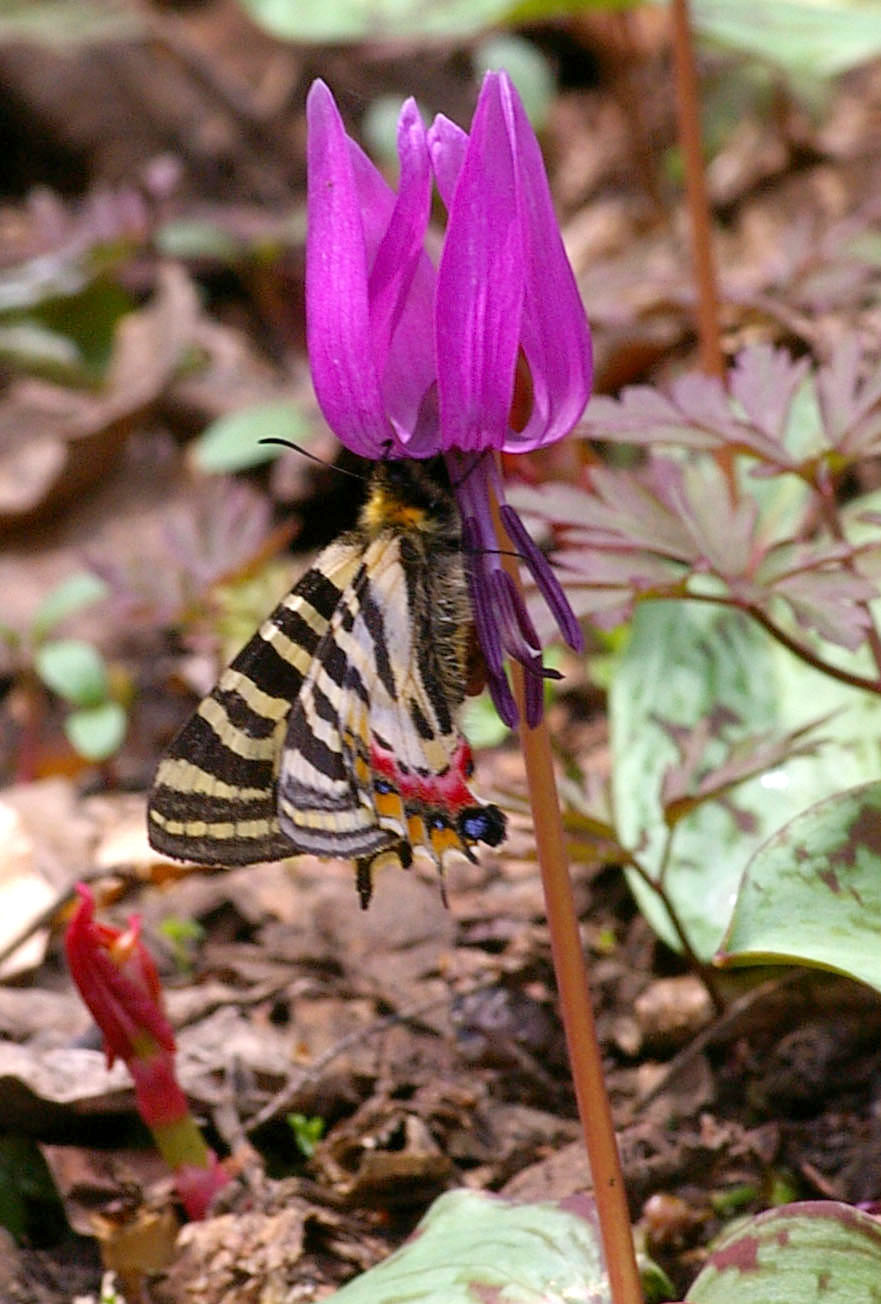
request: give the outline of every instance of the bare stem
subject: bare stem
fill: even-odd
[[[688,600],[726,607],[741,611],[750,616],[775,639],[806,664],[834,680],[876,695],[881,695],[881,675],[878,679],[856,674],[823,659],[805,644],[798,641],[779,625],[762,609],[756,606],[739,604],[727,597],[693,593],[688,595]]]
[[[628,851],[628,863],[646,884],[660,899],[678,938],[685,959],[704,984],[718,1015],[724,1012],[725,1002],[719,989],[712,967],[701,959],[693,947],[688,933],[666,888],[664,880],[672,849],[675,828],[675,824],[668,827],[660,864],[656,874],[651,873]]]
[[[685,171],[686,195],[692,231],[694,261],[698,295],[698,324],[701,364],[704,371],[724,379],[724,364],[718,320],[718,298],[711,238],[711,226],[704,171],[697,80],[690,22],[688,0],[674,0],[671,7],[674,68],[678,129]]]
[[[642,1304],[643,1298],[636,1261],[628,1206],[590,996],[586,963],[575,907],[547,725],[543,720],[535,729],[520,725],[529,801],[533,814],[537,853],[542,876],[553,961],[578,1110],[588,1155],[612,1304]],[[508,551],[502,560],[516,585],[521,586],[514,552],[493,505],[500,547]],[[525,699],[522,668],[515,664],[512,668],[521,721],[525,721]]]

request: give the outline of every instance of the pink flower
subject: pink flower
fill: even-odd
[[[213,1151],[203,1141],[175,1075],[175,1037],[162,1007],[161,987],[155,963],[140,938],[140,917],[131,915],[126,931],[96,921],[94,898],[88,886],[77,885],[80,903],[64,937],[69,968],[81,995],[104,1036],[108,1066],[118,1057],[125,1062],[134,1081],[138,1113],[152,1132],[162,1156],[175,1173],[179,1196],[191,1218],[203,1218],[213,1196],[229,1179]]]
[[[426,132],[413,99],[402,107],[398,130],[400,178],[397,196],[346,132],[331,94],[323,82],[315,82],[308,97],[309,176],[306,290],[308,347],[315,390],[326,419],[347,448],[372,459],[445,455],[460,509],[476,625],[488,666],[491,690],[502,718],[515,724],[517,715],[503,666],[504,655],[515,657],[527,670],[527,719],[534,724],[542,714],[541,646],[518,592],[502,566],[490,511],[490,489],[500,502],[504,524],[571,646],[581,648],[580,629],[548,564],[504,499],[493,452],[526,452],[552,443],[573,428],[588,400],[591,378],[590,336],[578,290],[561,241],[537,140],[507,74],[499,71],[484,80],[469,135],[440,115]],[[450,214],[437,270],[424,247],[434,184]],[[518,363],[528,369],[532,406],[522,425],[511,425]]]

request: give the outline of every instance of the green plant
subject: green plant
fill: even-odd
[[[881,988],[881,972],[872,961],[881,906],[871,891],[881,865],[878,768],[881,756],[881,636],[878,628],[879,496],[855,489],[863,464],[881,449],[881,370],[847,337],[820,368],[761,345],[741,353],[725,384],[700,374],[683,375],[663,392],[644,386],[592,403],[585,433],[601,440],[638,444],[645,454],[636,467],[590,466],[583,487],[557,486],[519,490],[516,504],[556,533],[558,566],[574,608],[607,628],[632,620],[630,638],[616,660],[609,690],[614,770],[609,792],[569,796],[583,836],[620,858],[642,909],[660,937],[689,956],[712,986],[712,959],[741,964],[771,957],[834,967]],[[720,455],[734,468],[730,487],[719,465]],[[811,935],[809,921],[820,918],[825,926]]]
[[[301,1113],[294,1112],[287,1115],[287,1121],[291,1129],[297,1146],[303,1156],[308,1159],[314,1154],[317,1143],[323,1135],[325,1130],[325,1121],[319,1116],[307,1116]]]
[[[69,741],[79,755],[90,761],[104,761],[117,751],[125,735],[128,717],[111,673],[100,651],[85,640],[54,636],[54,632],[66,619],[107,596],[107,585],[94,573],[83,571],[74,574],[50,591],[39,605],[27,629],[22,632],[4,626],[0,632],[9,649],[13,666],[24,679],[25,691],[31,699],[40,689],[52,692],[69,705],[64,727]]]

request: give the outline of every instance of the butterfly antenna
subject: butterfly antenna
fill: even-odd
[[[367,477],[345,468],[326,461],[295,442],[279,437],[263,437],[258,440],[259,444],[276,445],[290,449],[297,452],[306,458],[326,468],[359,480],[364,483]]]

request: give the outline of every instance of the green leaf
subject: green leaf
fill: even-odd
[[[833,1201],[797,1203],[770,1210],[724,1233],[715,1243],[709,1259],[686,1295],[690,1304],[784,1304],[867,1304],[878,1299],[881,1279],[881,1227],[878,1220],[850,1206]]]
[[[178,218],[163,223],[156,233],[156,244],[159,251],[166,256],[180,259],[207,258],[231,265],[240,260],[245,252],[243,245],[218,224],[209,220]]]
[[[623,9],[633,7],[637,0],[567,0],[481,0],[437,0],[428,6],[420,0],[330,0],[319,6],[308,0],[238,0],[255,22],[281,38],[301,42],[324,42],[393,39],[398,40],[409,36],[430,37],[464,36],[484,32],[488,27],[503,21],[539,20],[563,14],[591,10]]]
[[[66,336],[48,329],[36,321],[23,319],[8,325],[0,326],[0,359],[11,371],[24,372],[63,384],[80,385],[88,378],[82,355],[74,342]]]
[[[58,624],[78,611],[105,597],[109,589],[104,580],[91,572],[81,571],[72,575],[52,589],[40,603],[31,623],[31,636],[39,642]]]
[[[46,1163],[35,1142],[28,1137],[4,1133],[0,1138],[0,1226],[4,1227],[18,1240],[33,1239],[36,1235],[42,1243],[47,1236],[61,1235],[65,1224],[61,1203]]]
[[[435,1201],[419,1225],[413,1238],[392,1256],[329,1297],[328,1304],[403,1304],[404,1300],[426,1304],[473,1304],[480,1300],[504,1300],[506,1304],[568,1304],[575,1300],[590,1300],[594,1304],[608,1304],[611,1298],[603,1265],[593,1204],[585,1196],[580,1203],[583,1213],[576,1212],[571,1199],[565,1208],[551,1203],[518,1205],[475,1191],[450,1191]]]
[[[75,295],[52,298],[38,305],[34,313],[48,329],[71,339],[82,359],[88,378],[96,382],[103,378],[111,359],[118,326],[121,321],[134,307],[133,299],[124,289],[106,274],[99,274]],[[104,253],[109,261],[114,261],[109,247]],[[97,244],[92,257],[101,255]]]
[[[125,736],[127,725],[126,712],[119,703],[109,700],[92,707],[80,708],[70,713],[65,722],[65,732],[71,744],[80,755],[89,760],[98,762],[105,760],[118,750]]]
[[[312,427],[294,402],[282,400],[248,407],[221,417],[210,424],[192,446],[193,461],[199,470],[212,473],[224,473],[237,471],[259,465],[277,458],[281,451],[278,446],[260,444],[260,440],[267,437],[284,438],[302,444],[308,442],[312,434]]]
[[[555,94],[555,78],[549,61],[532,42],[512,33],[496,33],[482,40],[476,48],[472,57],[476,71],[481,73],[491,70],[503,69],[507,71],[521,96],[526,112],[533,126],[539,130],[544,123]]]
[[[44,643],[37,651],[35,657],[35,667],[38,674],[47,686],[64,699],[77,705],[86,707],[99,705],[106,699],[108,690],[106,666],[100,654],[94,646],[84,641],[75,639],[60,639]]]
[[[510,735],[510,728],[501,720],[488,692],[484,691],[480,695],[467,699],[460,713],[460,722],[466,737],[474,748],[496,747]]]
[[[308,1116],[302,1113],[296,1112],[287,1114],[286,1119],[293,1132],[296,1145],[304,1157],[309,1158],[314,1154],[317,1143],[321,1138],[325,1129],[325,1120],[319,1116]]]
[[[240,0],[242,6],[256,22],[277,36],[291,40],[316,42],[392,38],[416,35],[466,34],[480,30],[504,13],[506,5],[498,0],[446,0],[429,6],[418,4],[411,0],[328,0],[322,6],[303,0]]]
[[[738,742],[789,734],[832,713],[818,731],[823,743],[815,755],[775,757],[766,769],[687,813],[679,795],[671,815],[677,818],[663,881],[696,952],[709,961],[722,942],[746,864],[761,844],[798,813],[839,791],[866,781],[881,772],[881,698],[843,685],[797,660],[746,616],[727,609],[675,602],[641,604],[634,619],[632,639],[619,664],[610,693],[614,803],[619,838],[654,876],[659,873],[669,832],[661,793],[676,789],[684,770],[682,747],[692,748],[689,764],[698,787],[704,774],[738,760]],[[659,896],[633,871],[628,869],[629,883],[653,929],[671,946],[680,944]],[[847,665],[866,671],[866,663],[850,656]],[[835,660],[845,662],[843,649],[834,649]]]
[[[3,0],[0,4],[0,39],[5,45],[17,40],[49,47],[71,47],[110,40],[136,39],[142,31],[143,24],[133,7],[120,0],[45,0]]]
[[[835,969],[881,989],[881,949],[877,943],[881,929],[881,782],[873,782],[839,793],[799,814],[761,846],[748,863],[720,958],[733,963],[794,962]]]
[[[877,0],[693,0],[694,23],[699,35],[727,48],[777,64],[794,80],[829,78],[872,59],[881,49],[881,3]]]
[[[133,302],[128,293],[100,268],[120,259],[125,247],[122,241],[103,243],[96,233],[92,249],[76,258],[35,259],[0,274],[0,311],[6,318],[0,348],[22,369],[44,374],[54,368],[58,378],[80,385],[94,385],[103,380],[112,355],[117,329],[122,318],[132,310]]]

